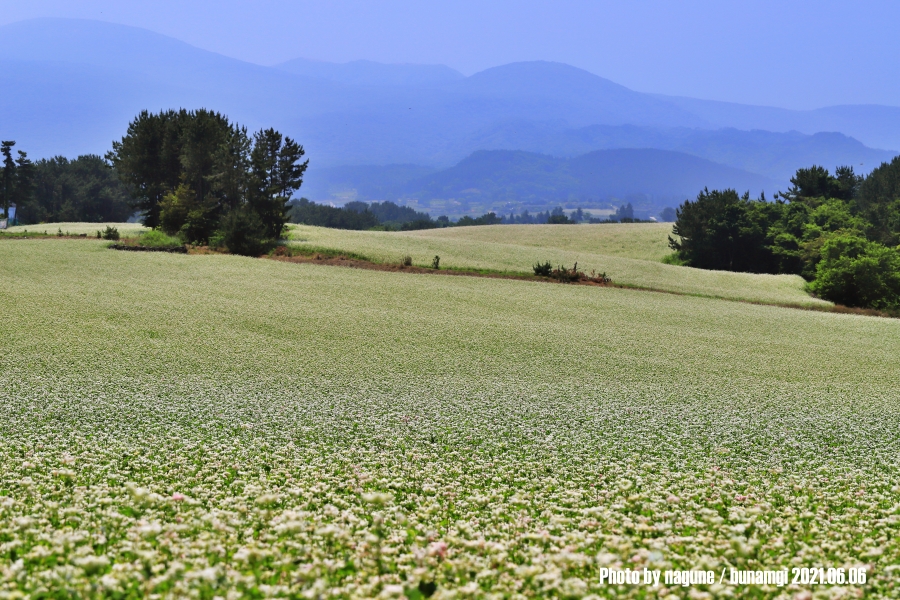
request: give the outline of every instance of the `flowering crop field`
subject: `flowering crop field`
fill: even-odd
[[[406,236],[433,239],[454,239],[576,251],[660,262],[673,251],[668,247],[668,236],[672,234],[672,223],[608,223],[575,226],[545,225],[502,225],[461,227],[403,232]]]
[[[225,256],[124,253],[84,240],[4,240],[0,250],[0,598],[29,597],[618,597],[897,598],[896,570],[900,564],[900,389],[897,385],[900,321],[620,289],[356,270]],[[762,587],[608,586],[599,582],[600,568],[741,569],[867,566],[864,586]]]
[[[756,274],[703,270],[661,263],[661,241],[667,238],[670,226],[655,224],[571,225],[480,226],[408,232],[352,231],[297,225],[291,226],[290,237],[296,245],[358,253],[378,261],[398,263],[403,256],[410,255],[416,265],[429,266],[435,255],[440,255],[442,267],[484,269],[530,273],[533,264],[546,261],[571,267],[576,261],[580,269],[607,273],[615,283],[697,296],[799,305],[830,305],[830,303],[809,296],[804,289],[805,282],[800,276]],[[634,232],[634,237],[628,241],[629,230]],[[522,240],[514,243],[519,232]]]
[[[108,226],[116,228],[122,236],[132,236],[148,230],[148,228],[139,223],[95,223],[73,222],[62,222],[60,223],[52,223],[32,225],[21,225],[8,228],[7,232],[14,233],[22,233],[27,232],[55,234],[60,231],[68,235],[76,235],[85,234],[89,236],[95,235],[98,230],[103,231]]]

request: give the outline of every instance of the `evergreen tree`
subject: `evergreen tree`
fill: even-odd
[[[0,201],[2,201],[3,213],[3,218],[8,218],[10,206],[13,201],[13,197],[15,182],[15,174],[16,164],[12,156],[12,149],[16,141],[2,141],[0,144],[0,153],[2,153],[3,159],[2,181],[0,181]]]
[[[155,114],[144,111],[130,123],[126,135],[119,141],[113,142],[113,150],[106,155],[124,184],[130,189],[134,202],[134,208],[142,213],[142,222],[149,227],[158,227],[160,204],[165,195],[173,191],[179,185],[183,171],[181,146],[183,126],[189,117],[186,110],[176,111],[171,110]]]
[[[870,173],[860,185],[854,203],[857,213],[872,225],[869,236],[885,245],[894,246],[900,244],[900,155],[888,163],[884,163]]]
[[[281,236],[284,226],[288,221],[289,201],[293,192],[300,188],[303,176],[308,165],[308,161],[300,162],[305,153],[302,146],[272,129],[258,131],[254,136],[250,159],[253,184],[248,198],[250,205],[260,217],[270,238],[276,239]]]
[[[13,190],[12,199],[16,206],[16,220],[21,222],[21,211],[33,202],[35,183],[35,170],[34,165],[31,160],[27,158],[26,152],[20,150],[17,152],[18,156],[15,162],[15,185]]]

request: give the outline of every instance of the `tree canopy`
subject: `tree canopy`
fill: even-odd
[[[900,237],[900,159],[882,165],[865,178],[857,176],[850,167],[838,167],[833,174],[819,166],[798,170],[788,191],[777,194],[775,203],[739,195],[733,190],[703,190],[694,201],[685,201],[677,211],[670,246],[684,264],[701,268],[764,273],[797,273],[811,281],[810,290],[824,298],[851,306],[900,309],[900,249],[894,247]]]
[[[207,243],[214,234],[227,224],[230,228],[244,226],[259,229],[270,241],[279,238],[288,219],[288,203],[294,191],[300,188],[309,161],[302,161],[305,153],[301,145],[273,129],[264,129],[250,135],[245,127],[230,123],[225,115],[204,109],[193,111],[181,110],[154,114],[144,111],[131,122],[124,137],[115,143],[107,157],[129,189],[144,224],[181,237],[189,242]]]

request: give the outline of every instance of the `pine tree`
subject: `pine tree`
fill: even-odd
[[[0,187],[0,200],[2,200],[3,211],[3,217],[8,219],[10,206],[13,200],[13,197],[15,185],[16,165],[12,155],[12,149],[16,141],[2,141],[0,144],[0,153],[2,153],[3,159],[2,181]]]

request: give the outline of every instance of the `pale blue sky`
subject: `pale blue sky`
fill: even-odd
[[[713,1],[709,0],[632,0],[616,2],[593,0],[516,1],[512,0],[318,0],[257,0],[251,3],[222,0],[0,0],[0,25],[39,16],[88,18],[144,27],[226,55],[261,64],[272,64],[297,57],[343,62],[358,59],[392,62],[443,63],[469,74],[495,65],[524,60],[550,60],[570,63],[639,91],[796,108],[812,108],[835,104],[872,103],[900,106],[900,2],[893,0],[847,2],[796,0]]]

